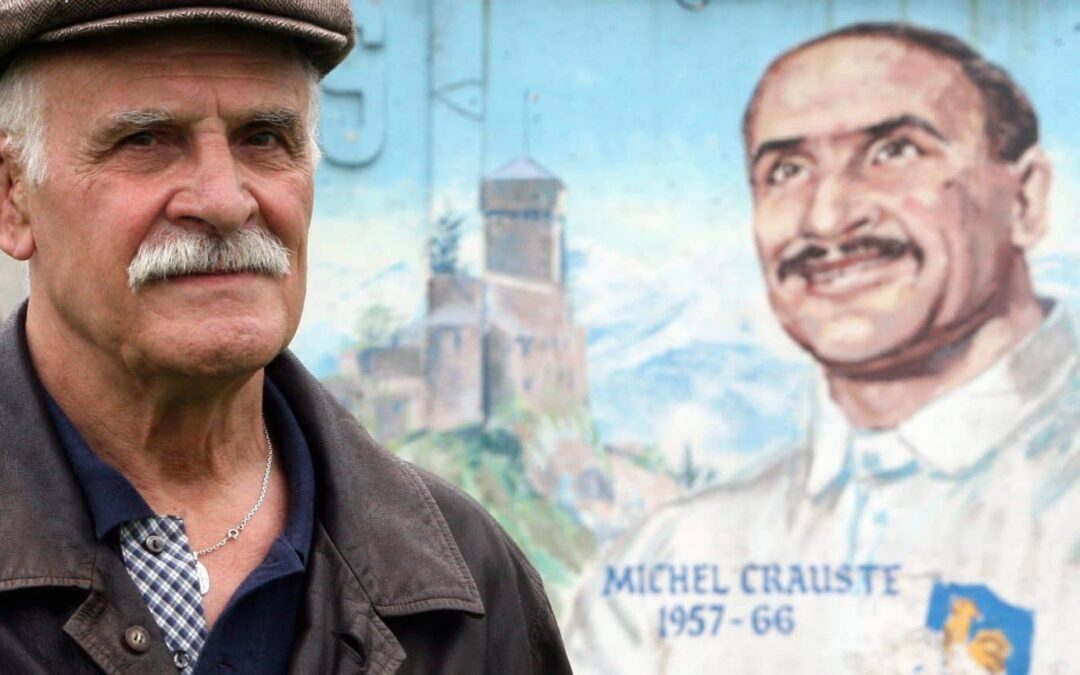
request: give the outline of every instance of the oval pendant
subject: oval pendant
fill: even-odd
[[[205,596],[210,591],[210,578],[207,569],[201,561],[196,560],[196,568],[200,594]]]

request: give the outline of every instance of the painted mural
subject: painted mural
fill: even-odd
[[[585,673],[1080,673],[1070,656],[1071,609],[1080,599],[1080,534],[1069,517],[1080,505],[1080,457],[1073,438],[1080,416],[1074,312],[1080,286],[1069,220],[1076,209],[1079,82],[1059,67],[1080,60],[1080,8],[1048,3],[615,1],[593,2],[429,1],[358,4],[363,48],[326,86],[319,210],[313,235],[312,296],[294,348],[387,447],[463,486],[497,516],[545,576],[577,671]]]
[[[1074,318],[1080,309],[1080,249],[1072,221],[1080,208],[1080,77],[1080,6],[1069,2],[672,0],[354,0],[360,33],[358,50],[324,82],[319,172],[305,316],[292,348],[382,444],[460,485],[488,508],[525,551],[546,580],[577,673],[1080,673],[1071,645],[1080,593],[1080,447],[1080,367]],[[20,268],[0,263],[0,308],[9,308],[25,290]]]

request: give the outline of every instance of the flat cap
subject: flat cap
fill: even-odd
[[[108,34],[135,29],[207,23],[249,27],[293,38],[323,76],[343,60],[356,42],[356,29],[349,0],[205,0],[193,2],[178,0],[0,0],[0,72],[12,54],[22,47]]]

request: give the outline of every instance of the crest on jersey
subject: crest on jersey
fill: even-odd
[[[927,619],[927,628],[941,635],[947,672],[969,672],[973,665],[995,675],[1028,675],[1030,670],[1031,648],[1034,630],[1034,612],[1006,603],[984,585],[945,584],[937,581],[932,590]]]

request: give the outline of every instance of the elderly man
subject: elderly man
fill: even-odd
[[[348,1],[239,0],[219,3],[20,0],[0,7],[0,249],[30,265],[30,297],[0,334],[0,671],[13,673],[410,672],[512,673],[569,671],[539,576],[492,518],[457,490],[382,451],[287,351],[304,301],[306,244],[312,209],[318,79],[345,57],[355,39]]]
[[[630,537],[582,594],[568,642],[582,669],[616,673],[1061,673],[1074,671],[1074,615],[1079,597],[1080,536],[1071,524],[1080,507],[1080,449],[1076,448],[1080,386],[1076,339],[1061,306],[1035,296],[1024,254],[1043,235],[1050,168],[1039,146],[1036,119],[1028,100],[1007,74],[953,37],[903,24],[851,26],[799,46],[771,63],[752,98],[744,123],[757,246],[774,312],[790,336],[822,365],[825,386],[810,414],[807,444],[742,485],[717,487],[660,512]]]

